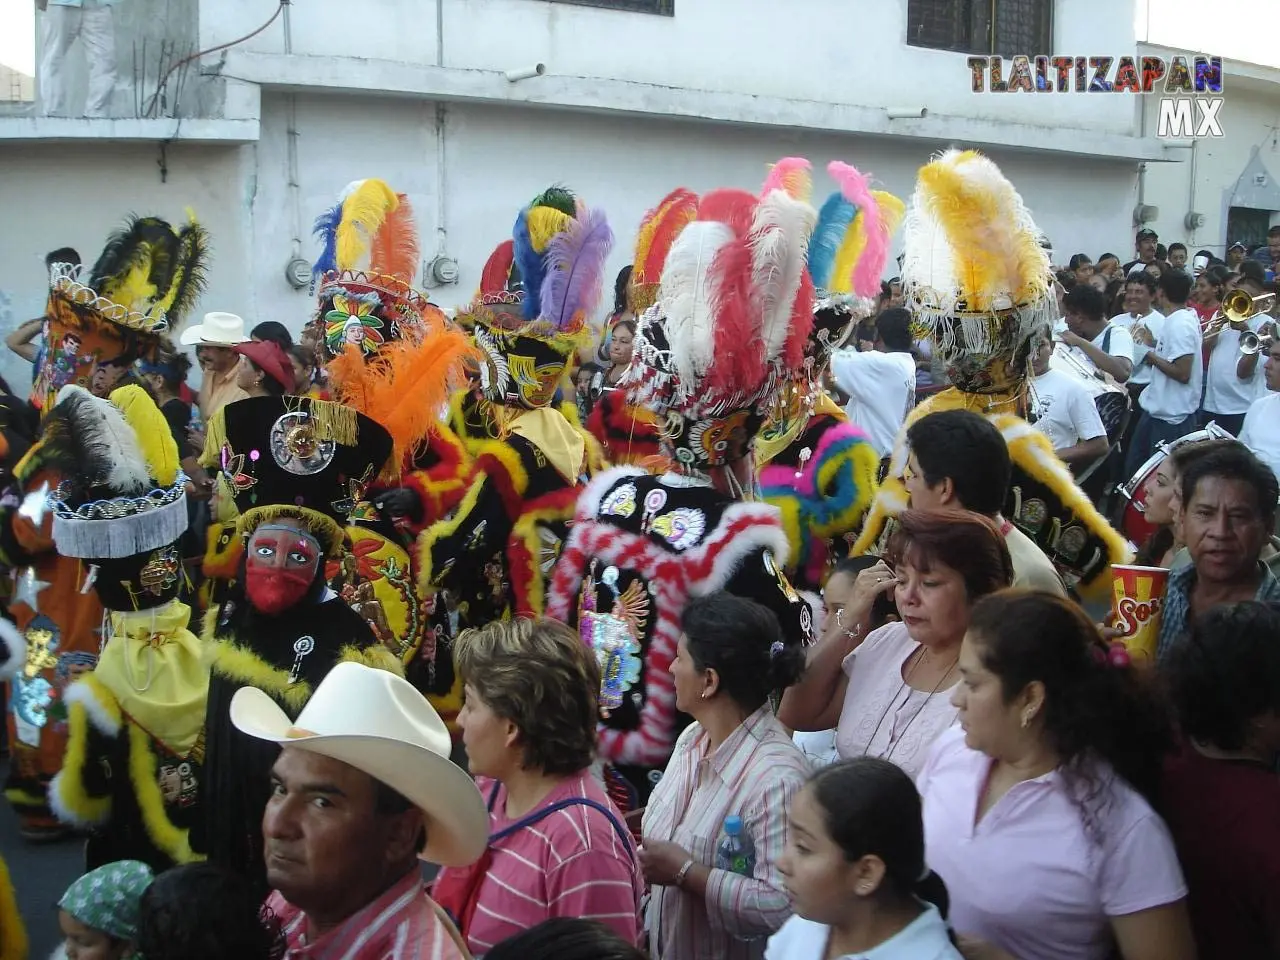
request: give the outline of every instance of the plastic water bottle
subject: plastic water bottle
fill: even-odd
[[[717,841],[715,867],[749,877],[754,875],[755,859],[754,844],[749,834],[744,832],[741,817],[732,814],[725,819],[720,837]]]

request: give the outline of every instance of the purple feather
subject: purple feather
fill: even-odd
[[[605,265],[613,244],[613,235],[603,210],[593,209],[580,212],[578,218],[552,240],[545,255],[546,273],[541,289],[541,317],[555,325],[560,331],[570,331],[588,314],[596,308],[600,299]]]

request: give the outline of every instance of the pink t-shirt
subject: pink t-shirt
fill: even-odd
[[[934,692],[916,690],[904,683],[903,664],[921,646],[910,637],[904,624],[895,621],[871,632],[859,647],[844,659],[843,668],[848,678],[844,703],[837,729],[836,747],[841,759],[851,759],[867,755],[891,760],[914,778],[924,765],[930,747],[942,731],[954,724],[958,710],[950,704],[951,692],[960,675],[955,671],[943,682],[947,685]]]
[[[1144,799],[1105,765],[1096,768],[1105,805],[1096,814],[1101,841],[1092,839],[1059,771],[1014,785],[974,826],[978,798],[993,760],[965,746],[963,730],[956,728],[940,736],[917,782],[922,796],[927,862],[944,880],[951,898],[949,920],[957,933],[990,941],[1022,960],[1104,960],[1111,952],[1110,920],[1184,899],[1187,891],[1168,829]]]
[[[492,844],[492,865],[480,889],[474,916],[467,934],[468,946],[479,957],[503,940],[553,917],[576,917],[601,921],[632,943],[638,943],[641,927],[639,913],[643,884],[636,852],[628,834],[625,841],[601,811],[582,804],[573,804]],[[539,806],[539,810],[571,797],[586,797],[610,809],[625,834],[624,820],[599,783],[586,770],[560,784]],[[506,790],[499,785],[490,816],[490,835],[512,825],[505,815]],[[495,782],[477,777],[477,785],[487,802]]]

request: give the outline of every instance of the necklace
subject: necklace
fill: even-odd
[[[922,712],[958,664],[958,654],[946,671],[939,679],[898,733],[894,736],[891,725],[890,734],[890,747],[883,759],[890,760],[909,727]],[[899,688],[890,699],[879,719],[867,743],[863,756],[868,754],[884,721],[901,693],[907,688],[910,680],[918,667],[929,655],[929,651],[923,646],[919,648],[921,653],[909,669]],[[903,705],[909,701],[911,695],[909,691]]]

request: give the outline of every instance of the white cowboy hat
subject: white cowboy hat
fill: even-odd
[[[339,662],[316,688],[295,722],[263,690],[243,686],[234,695],[229,709],[233,725],[249,736],[330,757],[358,769],[396,791],[422,810],[426,818],[427,843],[420,858],[446,866],[467,866],[479,858],[488,842],[488,816],[484,801],[469,775],[450,760],[451,740],[448,729],[428,701],[410,683],[391,673],[353,662]]]
[[[181,344],[186,345],[208,344],[212,345],[229,346],[249,341],[251,339],[245,332],[243,319],[235,314],[220,312],[205,313],[202,323],[191,326],[182,332],[180,339]]]

